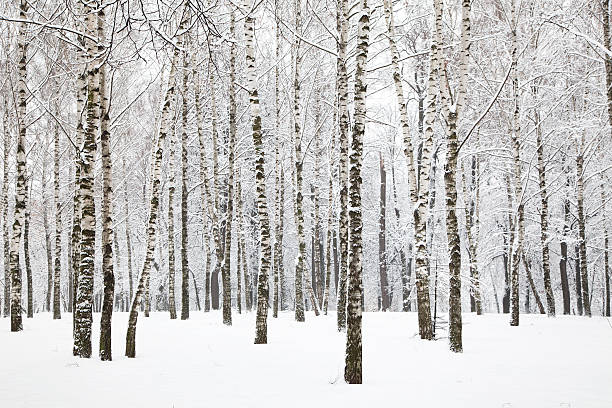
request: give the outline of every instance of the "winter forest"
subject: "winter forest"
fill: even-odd
[[[0,406],[10,407],[144,406],[148,407],[261,406],[369,406],[390,400],[394,405],[496,407],[612,407],[612,322],[610,318],[612,203],[612,52],[610,0],[10,0],[0,3],[0,221],[2,249],[0,283]]]

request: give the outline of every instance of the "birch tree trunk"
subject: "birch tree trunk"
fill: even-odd
[[[17,106],[18,122],[17,161],[16,195],[13,226],[10,249],[10,261],[11,277],[10,292],[11,302],[10,306],[11,322],[11,332],[23,331],[21,302],[22,298],[22,286],[21,271],[19,265],[19,251],[24,221],[26,193],[26,169],[25,140],[26,136],[27,90],[27,58],[26,23],[20,23],[18,35],[18,49],[19,61],[18,65],[19,77],[17,88],[18,108]],[[29,6],[26,0],[21,0],[19,13],[21,21],[26,19]]]
[[[61,207],[59,187],[59,166],[60,156],[59,129],[55,125],[54,144],[54,185],[55,215],[56,232],[55,235],[55,248],[53,298],[53,319],[61,319],[60,298],[61,254],[61,231],[62,227],[61,220]]]
[[[96,53],[96,43],[89,37],[86,41],[87,57],[89,61],[87,65],[87,83],[88,81],[86,128],[84,135],[84,142],[81,154],[81,171],[79,183],[81,202],[81,234],[76,312],[75,323],[74,354],[82,358],[90,358],[92,353],[91,338],[93,293],[93,284],[95,249],[95,235],[96,225],[95,206],[93,194],[93,167],[95,163],[96,147],[96,131],[99,120],[99,113],[97,104],[99,87],[97,61],[92,58]],[[90,4],[84,4],[86,31],[90,36],[96,36],[97,26],[97,17],[94,10]]]
[[[607,104],[609,132],[612,136],[612,58],[607,53],[603,53],[606,77],[606,88]],[[606,50],[611,50],[610,37],[610,17],[609,0],[602,0],[601,4],[602,6],[603,40],[603,44]]]
[[[30,221],[30,209],[31,197],[30,188],[27,180],[25,185],[26,193],[26,202],[24,226],[24,253],[26,272],[27,288],[28,292],[27,301],[27,318],[33,318],[33,291],[32,270],[31,266],[29,245]]]
[[[185,47],[183,52],[182,103],[182,122],[181,145],[181,244],[182,297],[181,298],[182,305],[181,312],[181,320],[185,320],[189,318],[189,308],[190,304],[189,289],[189,274],[188,251],[188,211],[187,168],[188,164],[187,157],[187,129],[188,123],[187,119],[188,109],[187,103],[189,67],[188,44],[189,39],[188,34],[183,34],[188,36],[184,39]],[[188,2],[185,7],[189,7]]]
[[[469,58],[471,0],[462,0],[461,51],[459,62],[459,73],[455,106],[449,106],[451,98],[445,62],[440,64],[441,94],[441,100],[442,110],[446,119],[446,131],[447,143],[445,173],[444,177],[446,194],[446,225],[449,255],[449,272],[450,276],[449,289],[449,340],[451,352],[462,352],[461,279],[461,252],[458,222],[456,214],[457,198],[457,183],[456,176],[458,156],[458,143],[457,128],[465,99],[466,92]],[[440,3],[438,9],[442,7]]]
[[[344,377],[346,382],[350,384],[362,384],[362,306],[363,287],[362,280],[362,251],[362,230],[363,226],[362,215],[361,185],[362,181],[361,172],[363,152],[363,140],[365,132],[366,118],[366,68],[369,44],[369,16],[370,12],[367,4],[367,0],[363,0],[358,18],[357,35],[358,39],[357,47],[354,97],[354,122],[350,160],[351,165],[350,172],[350,240],[349,279],[347,317],[347,331],[345,369]]]
[[[603,315],[610,318],[610,283],[609,260],[609,252],[610,252],[608,231],[607,226],[608,220],[606,216],[606,206],[605,191],[606,193],[603,174],[601,174],[601,183],[600,190],[603,221],[604,249],[604,281],[605,285],[604,290],[604,300]]]
[[[81,156],[84,134],[83,115],[86,106],[85,101],[88,91],[88,83],[87,79],[88,69],[83,52],[77,51],[77,61],[80,72],[77,79],[76,106],[76,116],[77,120],[75,136],[75,144],[76,144],[74,160],[75,164],[74,182],[75,188],[73,200],[73,211],[70,252],[72,262],[70,266],[72,275],[72,284],[71,288],[73,299],[73,337],[76,337],[76,307],[78,292],[78,280],[80,268],[80,262],[81,220],[81,201],[80,192]],[[79,37],[79,43],[84,46],[86,41],[83,37]],[[72,352],[76,352],[75,348]]]
[[[246,247],[244,236],[245,232],[244,227],[244,223],[243,206],[240,176],[236,181],[236,188],[237,204],[236,215],[238,226],[238,239],[239,251],[241,255],[242,266],[244,277],[245,309],[250,312],[252,308],[251,285],[248,271]]]
[[[429,198],[430,169],[432,158],[433,136],[434,132],[433,128],[436,114],[436,102],[437,90],[436,83],[440,79],[439,48],[441,44],[442,22],[442,5],[440,0],[434,0],[435,29],[431,43],[430,60],[427,94],[425,102],[426,106],[424,118],[425,125],[419,174],[418,197],[414,215],[416,250],[416,261],[415,259],[418,317],[420,338],[428,340],[433,339],[433,331],[430,306],[427,241],[427,205]]]
[[[230,73],[229,96],[229,115],[228,178],[228,187],[226,212],[227,216],[225,235],[225,243],[224,266],[222,275],[223,289],[223,323],[232,326],[231,303],[231,281],[230,277],[231,269],[232,217],[233,219],[233,200],[234,168],[236,137],[237,130],[236,119],[236,99],[235,80],[236,74],[235,70],[236,48],[236,44],[234,40],[230,45]],[[230,29],[232,38],[235,38],[235,23],[234,18],[230,18]]]
[[[571,312],[570,302],[571,303],[567,269],[568,261],[568,238],[570,231],[570,202],[566,195],[563,200],[564,217],[563,234],[560,244],[560,259],[559,263],[560,269],[560,275],[563,297],[563,314],[568,316]],[[569,190],[570,179],[567,173],[569,170],[566,165],[564,171],[566,174],[566,190]]]
[[[346,330],[347,277],[348,265],[348,246],[349,242],[348,225],[348,171],[349,137],[348,92],[348,79],[346,63],[347,57],[348,23],[347,0],[337,0],[336,7],[336,16],[338,36],[337,81],[339,128],[339,144],[340,148],[339,163],[340,210],[339,219],[340,267],[337,288],[337,325],[338,331]]]
[[[382,155],[379,151],[380,186],[379,225],[378,249],[379,255],[379,272],[381,292],[381,301],[382,311],[388,311],[391,305],[389,293],[389,284],[387,275],[386,236],[386,173],[384,160]]]
[[[539,112],[536,109],[533,120],[537,123],[536,128],[536,139],[538,162],[538,171],[540,195],[541,207],[540,215],[542,255],[542,266],[544,278],[544,285],[546,294],[548,317],[555,317],[555,301],[550,276],[550,259],[548,241],[548,198],[546,186],[546,170],[544,160],[544,146],[540,124]]]
[[[210,311],[211,303],[211,273],[210,269],[211,261],[210,234],[209,225],[212,225],[213,233],[217,233],[216,220],[216,213],[213,207],[213,202],[208,181],[208,168],[206,154],[204,135],[202,125],[204,120],[201,108],[200,93],[200,74],[201,70],[196,70],[197,63],[193,62],[191,67],[194,69],[193,76],[195,82],[194,91],[194,100],[197,122],[197,129],[200,151],[200,177],[202,185],[200,189],[201,196],[202,216],[204,224],[203,229],[203,251],[206,255],[205,268],[205,289],[204,312]],[[216,118],[213,136],[214,139],[216,132]],[[216,152],[213,157],[215,161],[214,165],[216,169]],[[210,97],[214,98],[212,92]],[[213,182],[216,182],[216,175],[215,178]]]
[[[169,284],[169,305],[170,319],[177,319],[175,293],[175,275],[176,271],[175,266],[175,242],[174,219],[174,198],[176,181],[175,180],[175,169],[174,165],[175,159],[174,142],[174,126],[172,126],[173,130],[170,131],[168,135],[169,140],[168,147],[169,153],[168,172],[169,176],[168,199],[168,250]]]
[[[520,257],[523,251],[524,227],[524,203],[521,172],[520,149],[521,145],[520,140],[520,100],[518,74],[518,66],[517,31],[518,27],[515,4],[515,0],[512,0],[511,9],[511,25],[512,59],[511,76],[513,91],[513,98],[514,108],[513,112],[511,137],[514,165],[514,191],[516,199],[516,213],[517,221],[515,226],[517,230],[515,244],[512,255],[511,282],[511,317],[510,326],[519,326],[519,273]]]
[[[275,199],[276,203],[275,212],[276,222],[275,222],[274,257],[274,264],[273,268],[274,282],[273,315],[274,318],[278,318],[279,302],[282,302],[282,294],[278,292],[282,291],[282,285],[279,274],[282,262],[282,231],[280,231],[284,209],[283,204],[280,198],[281,182],[280,168],[281,166],[279,152],[281,144],[280,125],[280,111],[281,109],[280,100],[279,79],[280,81],[279,64],[275,64],[275,133],[276,137],[275,150]],[[280,21],[278,13],[278,1],[275,0],[275,57],[276,61],[280,61]]]
[[[47,188],[47,167],[46,160],[43,161],[42,178],[42,195],[44,208],[43,211],[43,222],[45,237],[45,250],[47,265],[47,280],[46,303],[46,311],[52,312],[53,288],[54,270],[52,250],[51,231],[51,227],[49,223],[48,211],[48,207],[53,207],[53,205],[48,203]]]
[[[106,74],[107,66],[104,62],[100,67],[99,77],[100,107],[100,134],[102,161],[103,193],[102,202],[102,268],[104,284],[104,290],[100,329],[100,358],[104,361],[112,361],[112,331],[112,314],[114,306],[115,278],[113,264],[113,250],[112,245],[113,237],[112,203],[113,199],[112,182],[111,137],[109,127],[110,122],[109,111],[109,101],[106,83]],[[103,55],[105,51],[104,43],[106,39],[104,25],[106,21],[104,7],[100,7],[98,13],[98,37],[99,41],[98,50],[99,55]]]
[[[582,302],[585,315],[591,318],[591,312],[589,292],[587,264],[586,241],[586,232],[584,208],[584,152],[585,146],[584,131],[580,139],[580,144],[577,148],[576,167],[577,201],[579,240],[580,262],[580,273],[582,293]]]
[[[127,357],[134,358],[136,353],[136,329],[138,313],[143,297],[146,285],[150,278],[150,269],[154,254],[157,229],[158,227],[157,222],[160,191],[160,183],[161,165],[163,154],[163,146],[169,127],[169,122],[172,118],[171,108],[175,103],[176,99],[175,92],[175,77],[179,56],[179,51],[182,46],[183,42],[182,36],[178,36],[177,47],[174,48],[167,88],[164,100],[161,116],[159,135],[154,159],[151,164],[151,198],[147,228],[146,245],[146,254],[136,293],[133,299],[128,322],[128,328],[126,336],[126,350],[125,354]],[[185,17],[178,28],[180,33],[186,24]]]
[[[129,296],[128,303],[132,302],[134,293],[133,288],[133,281],[132,260],[132,256],[131,239],[129,219],[130,219],[130,211],[128,199],[127,187],[127,183],[124,183],[124,201],[126,214],[125,227],[126,240],[127,252],[128,276],[129,282]],[[124,161],[123,165],[124,169],[126,167]]]
[[[304,268],[306,253],[306,246],[304,232],[303,197],[302,189],[303,179],[302,171],[303,163],[301,144],[300,101],[300,67],[301,63],[300,48],[300,38],[298,32],[301,27],[301,0],[295,0],[295,16],[294,55],[293,102],[293,118],[294,128],[293,136],[294,140],[295,166],[295,222],[297,231],[298,251],[295,273],[295,320],[299,322],[305,322],[303,290]]]
[[[8,112],[6,100],[4,103],[5,115],[3,129],[4,127],[4,151],[3,174],[2,201],[2,209],[4,253],[4,298],[3,317],[8,317],[10,313],[10,282],[11,278],[10,271],[10,252],[9,229],[8,209],[9,205],[8,196],[8,177],[9,167],[8,163],[11,138],[10,133],[7,126],[8,122]]]
[[[255,55],[254,33],[255,29],[255,20],[251,6],[247,0],[244,4],[244,10],[247,12],[244,25],[247,75],[247,85],[249,96],[253,143],[255,150],[255,171],[257,202],[260,228],[260,259],[257,294],[257,311],[255,344],[267,344],[267,321],[269,292],[268,285],[268,277],[271,259],[270,229],[266,197],[265,172],[264,166],[265,160],[265,151],[263,145],[263,140],[258,91],[257,86],[257,73]]]

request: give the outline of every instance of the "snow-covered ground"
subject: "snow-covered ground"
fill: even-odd
[[[347,385],[342,381],[344,337],[335,330],[335,314],[317,318],[308,313],[306,324],[294,323],[292,313],[283,313],[279,319],[269,318],[269,345],[254,345],[254,314],[233,315],[233,327],[222,326],[220,313],[205,314],[192,311],[189,321],[170,321],[166,313],[155,313],[149,318],[140,317],[137,335],[137,359],[123,357],[127,313],[113,314],[113,362],[101,362],[97,356],[99,315],[94,316],[94,357],[88,360],[72,357],[71,315],[64,314],[61,321],[53,321],[50,314],[37,315],[34,319],[25,319],[23,333],[9,333],[9,319],[0,319],[0,407],[292,407],[430,407],[579,408],[612,407],[612,322],[603,318],[558,317],[551,320],[544,316],[522,315],[520,328],[509,327],[507,315],[464,315],[464,354],[454,354],[449,351],[447,339],[429,342],[418,339],[415,313],[365,313],[364,318],[364,385]]]

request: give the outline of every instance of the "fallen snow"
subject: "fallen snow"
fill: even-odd
[[[99,315],[94,315],[94,358],[79,359],[72,356],[71,314],[62,314],[62,321],[53,321],[50,314],[37,315],[34,319],[24,319],[24,332],[9,333],[9,319],[0,319],[0,407],[310,407],[428,407],[581,408],[612,407],[612,322],[603,318],[558,317],[553,319],[536,315],[522,315],[519,328],[508,326],[508,315],[464,315],[464,354],[451,354],[446,338],[431,342],[421,341],[416,334],[416,315],[412,313],[365,313],[364,318],[364,385],[347,385],[342,381],[344,337],[335,330],[335,314],[317,318],[308,313],[306,323],[295,323],[291,312],[282,313],[279,319],[269,318],[269,345],[253,345],[255,314],[233,314],[234,327],[223,327],[220,314],[192,312],[189,321],[170,321],[167,313],[153,313],[149,319],[140,315],[137,333],[137,358],[129,359],[123,356],[127,313],[113,314],[113,362],[101,362],[97,356]]]

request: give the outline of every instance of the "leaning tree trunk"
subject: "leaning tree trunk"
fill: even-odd
[[[17,88],[18,104],[18,124],[17,159],[16,195],[13,227],[10,248],[10,259],[11,277],[10,292],[11,300],[10,304],[11,326],[11,331],[14,332],[23,330],[22,321],[22,310],[21,305],[22,293],[21,271],[19,265],[19,251],[24,221],[26,193],[26,166],[25,143],[26,133],[27,93],[27,59],[26,22],[19,25],[18,43],[19,61],[18,65],[19,77]],[[25,20],[29,6],[26,0],[20,0],[20,19]]]
[[[136,293],[133,300],[129,317],[127,334],[126,335],[126,357],[135,358],[136,346],[135,341],[138,313],[143,297],[146,286],[150,278],[150,270],[154,255],[156,236],[158,226],[157,223],[160,191],[160,183],[161,165],[163,154],[163,144],[165,140],[169,126],[169,122],[172,118],[171,109],[176,100],[175,93],[176,88],[175,83],[176,66],[178,62],[179,51],[183,43],[182,35],[177,42],[177,47],[174,48],[166,94],[164,100],[161,117],[159,135],[154,159],[151,164],[151,178],[152,182],[151,195],[146,241],[146,254]],[[180,24],[179,31],[183,30],[185,23],[185,19]]]
[[[190,304],[189,289],[188,240],[188,210],[187,169],[188,164],[187,155],[187,145],[188,141],[187,130],[188,123],[187,119],[188,109],[187,99],[188,89],[189,60],[187,51],[189,47],[185,45],[183,56],[182,109],[181,157],[181,260],[182,280],[181,301],[182,305],[181,312],[181,320],[185,320],[189,318],[189,308]],[[187,36],[185,43],[187,44],[189,38]],[[185,7],[189,7],[188,3]]]
[[[584,203],[584,150],[585,142],[583,133],[577,150],[576,167],[577,201],[579,238],[580,264],[580,274],[582,293],[582,301],[585,315],[591,318],[591,312],[588,280],[586,242]]]
[[[338,36],[337,79],[338,108],[339,122],[339,173],[340,203],[339,226],[340,259],[339,277],[337,284],[337,327],[340,332],[346,329],[347,276],[348,266],[348,246],[349,242],[348,225],[348,171],[349,137],[348,90],[347,59],[348,21],[347,0],[337,0],[336,7],[336,16]]]
[[[263,144],[262,126],[257,85],[257,77],[254,40],[255,20],[252,13],[251,5],[246,1],[243,8],[247,11],[244,26],[245,38],[247,77],[247,85],[249,96],[253,143],[255,150],[255,171],[257,203],[260,227],[260,259],[257,294],[257,311],[255,344],[267,344],[267,321],[269,293],[268,288],[268,277],[271,259],[270,229],[266,196],[265,173],[264,165],[265,161],[265,152]]]
[[[55,248],[53,298],[53,319],[61,319],[60,300],[60,292],[61,256],[61,233],[62,229],[61,218],[61,207],[59,185],[59,169],[60,155],[59,130],[56,125],[55,129],[54,142],[54,195],[56,212],[55,213],[56,232],[55,237]]]
[[[109,102],[106,84],[106,66],[104,62],[100,67],[99,75],[100,127],[100,136],[102,160],[103,193],[102,200],[102,268],[104,287],[102,310],[100,328],[100,348],[99,352],[101,360],[106,361],[112,360],[111,335],[112,323],[112,315],[114,304],[115,280],[113,264],[113,251],[112,247],[113,237],[112,203],[113,199],[112,188],[112,177],[111,144],[109,126],[110,122],[109,111]],[[103,44],[106,40],[104,29],[105,19],[104,7],[100,7],[98,14],[98,54],[102,56],[105,51]]]
[[[536,108],[534,115],[534,119],[536,123],[536,139],[538,162],[538,171],[540,195],[541,207],[540,215],[542,256],[542,266],[544,278],[544,284],[547,304],[548,316],[555,317],[555,301],[550,276],[550,261],[548,241],[548,198],[546,186],[546,170],[544,160],[544,146],[540,121],[539,113]]]
[[[541,314],[545,314],[544,306],[539,295],[532,276],[531,272],[530,263],[527,262],[523,253],[521,256],[523,265],[525,269],[528,282],[531,291],[534,295],[535,300],[538,308]],[[527,311],[529,314],[529,309],[527,306]]]
[[[362,279],[362,251],[362,227],[363,229],[361,190],[362,179],[361,172],[363,152],[363,140],[365,132],[366,116],[366,67],[369,44],[369,16],[370,12],[366,0],[362,0],[361,5],[361,10],[358,21],[357,34],[358,38],[357,47],[354,96],[354,122],[350,160],[350,209],[349,213],[350,237],[349,280],[348,295],[346,352],[344,377],[346,382],[352,384],[362,384],[362,305],[363,288]]]
[[[95,236],[96,224],[95,207],[93,193],[93,167],[95,163],[96,145],[96,130],[98,126],[98,107],[96,103],[98,99],[98,74],[97,61],[91,59],[96,53],[96,43],[91,39],[86,39],[87,55],[90,59],[87,68],[87,79],[88,85],[86,127],[83,148],[81,154],[81,171],[79,183],[81,202],[81,237],[80,248],[77,298],[76,305],[74,349],[74,354],[83,358],[91,358],[92,348],[91,343],[94,263],[95,253]],[[97,17],[94,10],[89,5],[85,5],[84,10],[86,17],[86,30],[89,35],[96,35]]]
[[[387,35],[391,57],[392,74],[394,82],[396,100],[400,116],[400,122],[404,146],[404,151],[407,161],[410,196],[412,206],[416,208],[418,204],[418,190],[413,149],[408,119],[407,105],[405,100],[404,95],[400,66],[399,67],[400,55],[395,40],[395,30],[394,15],[392,1],[388,0],[384,0],[383,5],[387,30]],[[411,310],[409,300],[410,290],[409,286],[410,282],[406,265],[406,257],[402,248],[399,251],[401,263],[402,291],[403,311]],[[399,209],[397,205],[397,197],[395,183],[395,178],[393,173],[393,187],[394,191],[396,220],[399,228]],[[394,169],[392,166],[392,171],[394,174]]]

